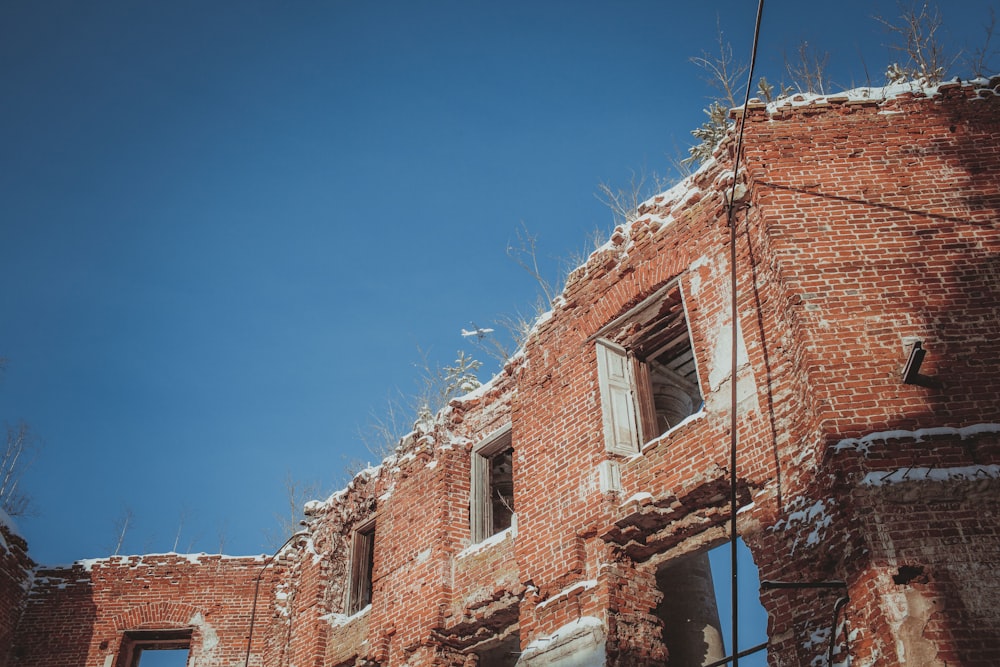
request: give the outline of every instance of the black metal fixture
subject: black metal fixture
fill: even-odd
[[[922,362],[926,354],[926,350],[922,346],[922,341],[919,340],[914,342],[911,348],[909,356],[903,371],[903,382],[906,384],[919,384],[920,373],[919,373]]]

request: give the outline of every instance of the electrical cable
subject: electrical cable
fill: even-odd
[[[755,66],[763,9],[764,0],[758,0],[751,56],[742,115],[738,124],[736,148],[733,163],[733,180],[727,212],[730,234],[731,326],[732,331],[731,348],[731,370],[730,383],[731,387],[730,454],[730,523],[732,634],[731,647],[733,657],[732,666],[738,667],[739,652],[738,633],[739,617],[738,604],[737,529],[738,492],[737,487],[737,423],[738,317],[736,251],[737,236],[734,209],[742,146],[743,134]]]
[[[296,538],[305,536],[309,534],[309,530],[301,530],[292,535],[276,550],[274,554],[268,557],[258,573],[255,580],[254,595],[252,604],[249,628],[247,638],[247,644],[245,658],[244,667],[248,667],[251,655],[251,648],[255,622],[255,617],[261,580],[265,570],[270,566],[281,551]]]

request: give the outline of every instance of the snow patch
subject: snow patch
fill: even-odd
[[[825,529],[832,524],[832,516],[828,514],[827,503],[833,504],[833,499],[827,500],[818,500],[809,507],[789,513],[787,517],[777,522],[769,529],[773,531],[781,530],[803,532],[811,528],[804,540],[797,536],[793,542],[791,550],[794,554],[795,549],[801,542],[808,546],[819,545],[825,536]]]
[[[654,445],[673,432],[696,420],[704,418],[707,414],[703,405],[699,411],[685,418],[659,436],[642,445],[640,453],[632,455],[632,458],[636,458],[642,455],[642,451]]]
[[[911,482],[930,481],[934,482],[955,481],[972,481],[982,479],[1000,479],[1000,464],[939,468],[914,467],[900,468],[888,472],[880,471],[868,473],[859,483],[863,486],[876,487]]]
[[[645,500],[651,500],[655,497],[649,492],[638,492],[621,502],[622,506],[632,503],[643,505]]]
[[[14,519],[6,512],[0,509],[0,524],[11,534],[20,537],[24,539]],[[0,540],[2,543],[3,547],[7,548],[7,542],[0,533]]]
[[[857,451],[865,455],[869,453],[871,445],[877,442],[886,443],[891,440],[912,440],[919,443],[927,438],[942,436],[957,436],[963,440],[976,435],[987,433],[1000,433],[1000,424],[994,423],[981,423],[963,427],[934,427],[915,430],[894,430],[874,432],[859,438],[846,438],[841,440],[833,446],[834,451],[851,450]]]
[[[358,611],[351,615],[347,615],[338,613],[331,613],[320,616],[320,618],[327,621],[332,626],[336,627],[345,625],[366,614],[370,611],[371,605],[369,604]]]
[[[563,597],[567,597],[573,592],[578,590],[582,592],[596,587],[598,582],[595,580],[585,580],[576,583],[564,589],[557,594],[538,604],[536,608],[542,608],[550,604]]]
[[[585,667],[605,665],[603,628],[605,623],[599,618],[590,616],[583,616],[562,626],[551,635],[536,638],[526,647],[522,655],[522,660],[529,659],[536,653],[558,650],[558,646],[568,649],[565,660],[559,660],[559,664],[572,665],[576,667]],[[577,641],[581,642],[579,646],[573,646]]]
[[[468,546],[457,554],[455,558],[462,558],[473,554],[484,549],[505,541],[509,536],[512,540],[516,535],[515,526],[513,525],[499,532],[484,540]]]

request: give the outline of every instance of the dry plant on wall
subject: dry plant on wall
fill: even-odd
[[[106,548],[110,555],[116,556],[120,553],[130,529],[134,528],[135,522],[135,514],[129,505],[123,505],[120,514],[113,520],[114,542]]]
[[[996,23],[996,17],[994,9],[990,7],[989,14],[989,21],[983,26],[985,34],[983,43],[979,47],[974,47],[964,61],[969,72],[976,77],[988,77],[996,74],[997,70],[992,61],[997,56],[997,50],[993,45],[993,36]]]
[[[21,480],[30,463],[37,441],[26,422],[20,421],[15,425],[7,425],[5,447],[0,458],[0,508],[11,517],[27,515],[31,513],[31,498],[21,490]]]
[[[506,254],[511,260],[534,280],[536,288],[535,300],[525,308],[500,315],[492,322],[493,327],[479,327],[472,321],[470,330],[462,329],[462,336],[486,358],[496,360],[501,369],[525,343],[538,319],[551,308],[562,291],[571,272],[586,262],[593,251],[600,247],[609,235],[608,231],[596,228],[589,233],[582,248],[555,261],[554,280],[548,278],[539,254],[537,235],[531,232],[522,220],[514,233],[514,238],[507,243]],[[602,184],[600,189],[608,194],[607,199],[602,199],[600,193],[594,195],[612,207],[617,225],[621,215],[634,210],[642,200],[623,191],[613,191],[609,186]],[[654,176],[653,180],[659,186],[662,182]],[[644,175],[639,178],[640,183],[647,181]],[[633,186],[637,176],[633,173]],[[634,202],[630,210],[628,202]]]
[[[39,447],[39,441],[27,423],[20,421],[13,425],[6,424],[6,442],[0,461],[0,508],[10,517],[31,515],[33,510],[31,499],[23,490],[22,483],[23,478],[33,461]],[[6,368],[6,359],[0,357],[0,374]]]
[[[792,84],[780,94],[774,97],[782,97],[790,93],[793,86],[800,93],[812,93],[822,95],[826,94],[831,90],[831,85],[826,75],[826,71],[830,55],[828,51],[819,52],[806,41],[801,41],[791,58],[786,52],[784,56],[784,64],[786,73]],[[761,81],[766,82],[762,77]]]
[[[265,532],[265,542],[272,551],[282,545],[286,539],[300,529],[301,523],[305,518],[304,509],[305,503],[311,500],[327,498],[329,494],[319,482],[303,482],[294,478],[290,472],[286,472],[284,480],[286,506],[284,512],[274,514],[275,526]]]
[[[669,181],[654,173],[649,176],[644,170],[636,173],[633,169],[629,185],[624,188],[615,188],[603,182],[598,185],[598,191],[594,196],[609,208],[612,213],[614,226],[632,224],[638,217],[638,207],[650,197],[663,190],[669,185]]]
[[[924,85],[932,85],[944,80],[948,70],[958,59],[957,55],[948,55],[942,40],[941,31],[943,20],[937,7],[929,3],[925,2],[908,6],[900,5],[901,14],[896,20],[890,20],[878,15],[874,19],[883,25],[894,40],[888,47],[906,56],[905,61],[890,63],[885,75],[890,83],[914,81]]]

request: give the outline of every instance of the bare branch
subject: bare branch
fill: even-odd
[[[985,37],[983,42],[980,46],[973,49],[970,57],[966,59],[966,65],[971,73],[976,77],[986,77],[991,76],[997,73],[996,68],[992,65],[991,60],[998,52],[996,48],[991,47],[992,40],[996,24],[996,15],[992,6],[989,11],[989,22],[984,25]]]
[[[222,555],[225,551],[225,547],[228,537],[229,524],[228,519],[222,519],[219,523],[217,528],[218,550],[218,554]]]
[[[785,70],[792,82],[800,93],[826,94],[829,88],[829,82],[826,78],[826,69],[829,59],[829,52],[819,53],[809,46],[808,42],[802,41],[798,46],[795,53],[790,60],[788,53],[784,54]]]
[[[529,232],[525,223],[521,220],[520,227],[515,229],[516,240],[508,243],[506,251],[508,256],[531,276],[535,280],[547,303],[551,303],[555,297],[557,291],[555,287],[542,273],[538,265],[537,244],[537,236]]]
[[[266,544],[272,548],[277,548],[292,534],[300,529],[300,522],[305,519],[304,506],[308,501],[329,496],[320,483],[315,481],[307,482],[295,479],[290,471],[286,471],[283,482],[285,493],[285,506],[284,511],[274,513],[275,527],[265,532]]]
[[[177,554],[178,546],[183,528],[190,513],[189,508],[185,506],[182,506],[178,515],[178,524],[174,542],[171,551]]]
[[[886,75],[890,83],[898,83],[908,81],[916,81],[923,84],[937,84],[945,78],[948,68],[952,66],[957,59],[957,55],[947,55],[940,33],[943,22],[939,9],[927,2],[920,4],[900,5],[901,15],[895,20],[889,20],[876,15],[875,20],[882,24],[895,40],[888,47],[905,55],[907,60],[889,64]]]
[[[630,181],[626,188],[614,188],[603,182],[598,185],[598,192],[594,194],[598,200],[603,202],[611,211],[615,225],[630,224],[638,218],[638,207],[648,198],[663,189],[666,182],[654,173],[650,176],[644,171],[638,172],[632,170]]]
[[[700,67],[707,73],[705,81],[720,93],[704,111],[708,118],[700,127],[691,132],[699,142],[689,149],[689,156],[683,162],[690,165],[698,164],[710,158],[715,149],[724,137],[729,127],[728,110],[737,106],[744,90],[742,80],[748,69],[748,64],[735,62],[731,45],[725,41],[717,16],[717,32],[718,54],[703,52],[702,56],[689,58],[691,62]]]
[[[127,505],[123,505],[122,511],[114,521],[115,541],[113,549],[109,549],[116,557],[120,552],[129,529],[133,527],[135,522],[134,514],[131,508]]]
[[[29,513],[31,498],[19,489],[22,477],[33,461],[33,455],[37,445],[37,441],[27,424],[22,421],[13,426],[6,425],[6,445],[0,457],[0,508],[10,516],[22,516]]]
[[[748,70],[748,64],[735,62],[731,44],[726,41],[717,15],[717,53],[713,54],[703,51],[701,56],[692,57],[688,59],[707,73],[704,79],[706,83],[721,94],[713,97],[713,99],[732,108],[738,105],[737,100],[742,97],[743,87],[743,80]]]

